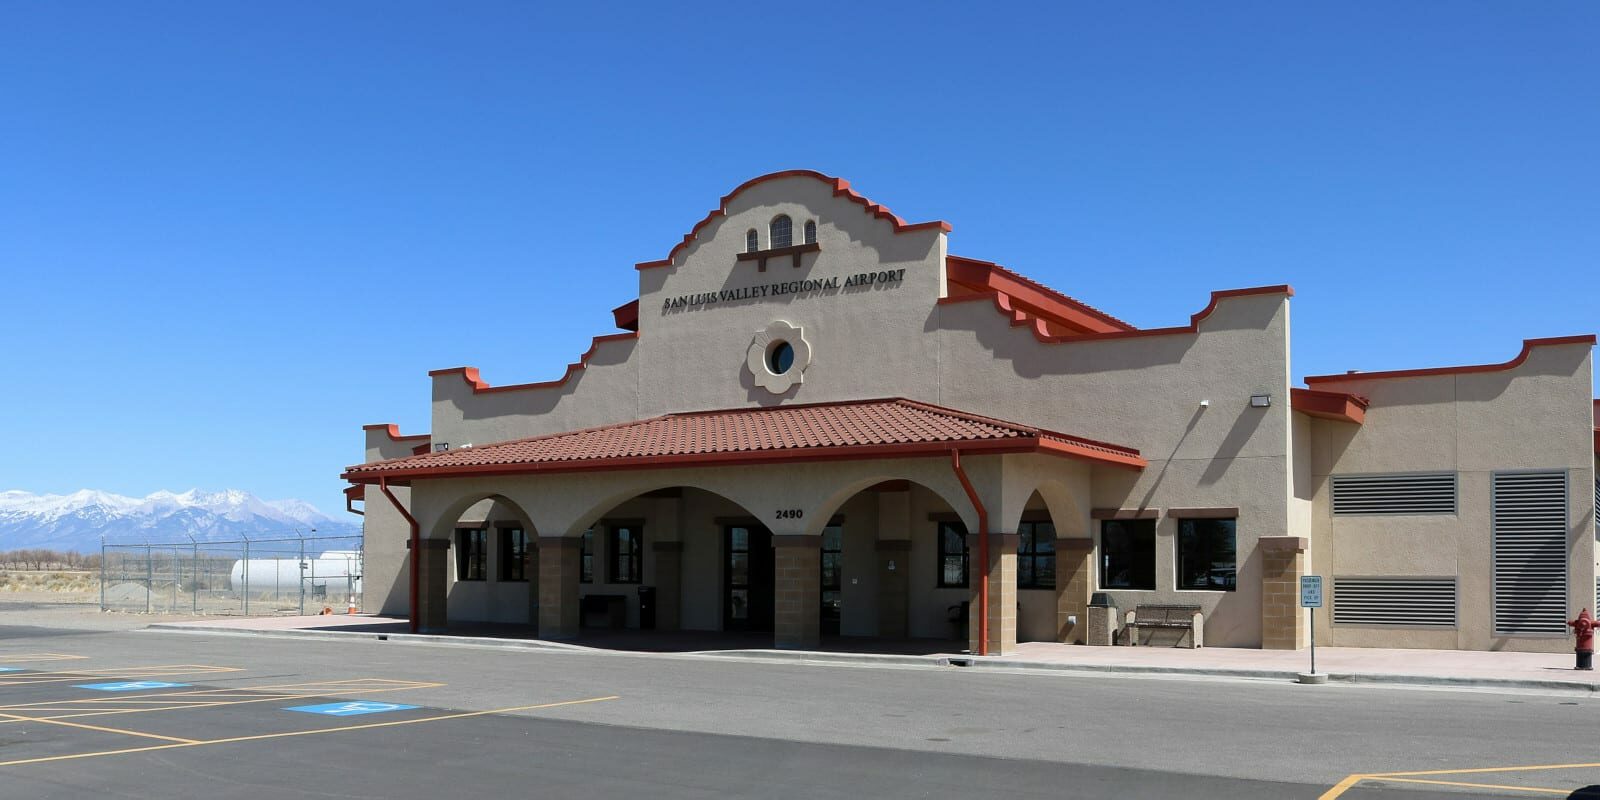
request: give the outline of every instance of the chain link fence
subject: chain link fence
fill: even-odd
[[[158,614],[235,615],[315,614],[329,607],[340,613],[359,606],[361,595],[362,556],[360,536],[310,536],[171,543],[102,544],[99,575],[100,610]]]

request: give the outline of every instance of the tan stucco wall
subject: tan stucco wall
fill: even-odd
[[[1335,645],[1556,651],[1571,650],[1567,636],[1498,637],[1492,634],[1491,531],[1491,477],[1496,471],[1559,469],[1569,471],[1569,603],[1571,616],[1594,602],[1595,568],[1592,437],[1583,435],[1591,413],[1592,362],[1589,344],[1534,347],[1524,363],[1508,370],[1366,380],[1358,373],[1335,383],[1319,383],[1316,388],[1359,393],[1372,401],[1362,426],[1318,419],[1312,422],[1314,494],[1315,553],[1328,579],[1338,576],[1458,576],[1458,626],[1456,630],[1331,625],[1331,607],[1319,612],[1319,640]],[[1329,475],[1453,470],[1458,475],[1458,514],[1417,516],[1331,516]]]

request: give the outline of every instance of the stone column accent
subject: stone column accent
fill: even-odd
[[[1093,584],[1092,580],[1093,538],[1057,538],[1055,542],[1056,564],[1057,642],[1084,644],[1087,636],[1087,608]],[[1075,625],[1069,622],[1069,616],[1077,620]]]
[[[1262,648],[1298,650],[1309,646],[1309,634],[1306,611],[1299,607],[1299,579],[1303,575],[1308,542],[1307,537],[1271,536],[1258,539],[1258,548],[1263,555],[1262,598]]]
[[[979,564],[979,542],[977,534],[969,534],[968,540],[970,564],[969,648],[975,655],[979,650],[979,634],[978,613],[985,613],[979,605],[979,585],[981,570],[986,569],[989,577],[988,638],[988,655],[1012,654],[1016,651],[1017,637],[1017,575],[1016,558],[1020,537],[1015,533],[991,533],[989,547],[989,565]]]
[[[580,624],[579,595],[581,541],[578,537],[555,536],[540,536],[538,540],[539,556],[539,638],[567,641],[578,637]]]
[[[820,553],[821,537],[814,535],[774,535],[772,539],[775,550],[775,647],[782,649],[807,649],[816,647],[820,640]]]
[[[681,595],[682,587],[681,566],[683,545],[682,541],[654,541],[652,545],[655,584],[657,588],[656,599],[656,630],[671,631],[681,628]]]
[[[909,636],[908,617],[909,593],[909,562],[911,543],[908,539],[880,539],[876,541],[877,563],[877,597],[878,625],[877,636],[883,638],[905,638]]]
[[[449,556],[450,540],[425,538],[420,540],[420,551],[418,555],[418,579],[419,595],[417,602],[419,632],[434,633],[445,631],[448,623],[447,602],[450,562]]]

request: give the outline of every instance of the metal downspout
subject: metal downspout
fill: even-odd
[[[988,628],[989,624],[987,612],[989,604],[989,549],[988,518],[986,508],[973,487],[960,463],[960,449],[951,449],[951,461],[953,470],[974,508],[978,519],[978,527],[980,572],[978,589],[979,621],[979,642],[977,655],[987,657],[989,648]]]
[[[420,531],[418,523],[408,510],[404,508],[387,486],[386,478],[380,477],[379,489],[388,499],[394,507],[407,521],[410,527],[409,585],[410,590],[409,607],[409,623],[411,632],[416,634],[419,630],[418,603],[419,585]]]

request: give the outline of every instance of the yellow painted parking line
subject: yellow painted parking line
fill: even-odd
[[[0,663],[22,663],[46,661],[84,660],[87,656],[55,653],[25,653],[23,654],[0,654]]]
[[[0,761],[0,767],[14,766],[186,748],[293,737],[337,733],[426,723],[595,703],[619,699],[619,695],[600,697],[497,709],[337,727],[186,742],[114,750]]]
[[[7,673],[0,674],[0,686],[32,685],[98,679],[129,680],[158,677],[166,677],[239,672],[244,668],[204,665],[162,665],[159,666],[73,671]]]
[[[361,679],[350,681],[336,681],[180,692],[124,698],[91,698],[67,701],[49,701],[0,707],[0,725],[20,723],[23,719],[5,719],[5,712],[24,711],[31,715],[47,714],[36,718],[54,720],[163,711],[185,710],[324,697],[339,697],[440,687],[447,684],[435,682],[389,681],[382,679]],[[370,685],[374,681],[379,681],[381,685]]]
[[[1532,765],[1458,769],[1416,771],[1384,773],[1382,777],[1407,777],[1437,775],[1470,774],[1501,772],[1515,772],[1549,770],[1589,768],[1600,768],[1600,763],[1570,763],[1566,764]],[[1381,777],[1374,773],[1371,777]]]
[[[17,715],[0,713],[0,716],[18,722],[30,722],[90,730],[99,732],[108,733],[183,743],[195,743],[197,740],[162,735],[65,721],[52,719],[27,717]]]
[[[1572,790],[1490,784],[1410,778],[1399,778],[1387,776],[1369,776],[1373,779],[1390,782],[1447,786],[1516,791],[1522,792],[1552,794],[1563,796],[1570,796]]]
[[[1354,774],[1347,776],[1328,790],[1319,796],[1318,800],[1336,800],[1352,787],[1371,776],[1363,774]]]

